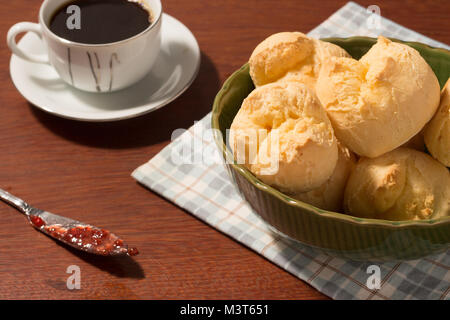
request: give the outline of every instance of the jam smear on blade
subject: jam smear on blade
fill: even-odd
[[[119,251],[127,254],[130,256],[138,255],[138,250],[135,248],[129,248],[124,244],[123,240],[107,230],[95,228],[88,226],[77,226],[70,228],[65,228],[60,225],[46,225],[44,221],[39,217],[35,216],[29,216],[30,223],[35,227],[39,229],[44,229],[49,234],[55,238],[62,240],[73,245],[83,250],[106,256],[114,252]]]
[[[39,229],[44,226],[45,226],[45,223],[39,216],[29,215],[29,220],[31,224],[35,227]]]
[[[135,247],[131,247],[130,249],[129,247],[127,254],[130,256],[134,256],[139,254],[139,252],[137,248]]]

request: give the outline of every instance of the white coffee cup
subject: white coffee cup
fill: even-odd
[[[11,27],[7,35],[8,46],[15,55],[32,62],[50,64],[54,67],[61,78],[67,83],[81,90],[93,92],[111,92],[125,88],[139,81],[150,71],[155,62],[160,50],[161,40],[162,6],[160,0],[141,0],[151,9],[152,17],[152,24],[142,32],[125,40],[104,44],[86,44],[70,41],[58,36],[49,29],[50,20],[55,12],[65,4],[73,1],[67,0],[45,0],[41,6],[39,14],[39,23],[23,22],[18,23]],[[38,35],[44,42],[49,56],[43,57],[27,52],[18,47],[15,39],[17,35],[26,32],[32,32]]]

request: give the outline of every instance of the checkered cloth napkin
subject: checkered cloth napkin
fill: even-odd
[[[368,268],[372,263],[358,262],[331,257],[316,250],[275,236],[239,195],[229,177],[214,142],[210,129],[211,116],[209,114],[188,130],[183,133],[151,160],[134,171],[132,175],[137,181],[186,210],[213,227],[230,236],[268,259],[282,268],[308,283],[324,294],[335,299],[450,299],[450,250],[442,254],[407,262],[378,264],[381,271],[381,284],[379,289],[371,289],[366,285],[370,275]],[[313,37],[346,37],[356,35],[376,36],[382,34],[386,36],[425,43],[437,47],[450,48],[426,37],[379,16],[373,15],[366,9],[350,1],[320,25],[308,34]]]

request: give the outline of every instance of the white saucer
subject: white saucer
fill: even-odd
[[[155,110],[168,104],[182,94],[193,82],[198,72],[200,63],[200,50],[197,42],[190,30],[179,21],[169,15],[164,14],[162,24],[162,38],[161,53],[152,70],[145,78],[136,84],[123,90],[111,93],[90,93],[78,90],[68,85],[59,78],[53,67],[43,64],[31,63],[13,55],[10,62],[10,73],[15,86],[22,95],[30,102],[37,107],[52,114],[66,118],[84,121],[109,121],[120,120],[135,117]],[[19,43],[19,47],[29,52],[40,54],[45,53],[45,48],[41,40],[34,33],[27,33]]]

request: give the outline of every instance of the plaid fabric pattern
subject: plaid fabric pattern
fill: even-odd
[[[370,275],[366,270],[372,263],[358,262],[332,257],[311,248],[280,237],[271,232],[269,227],[259,218],[239,195],[229,177],[209,129],[211,117],[209,114],[180,136],[151,160],[134,171],[132,175],[137,181],[188,211],[208,224],[247,246],[287,271],[310,284],[324,294],[334,299],[450,299],[450,251],[418,260],[398,263],[388,263],[378,264],[381,272],[380,289],[370,289],[366,284]],[[384,18],[368,23],[371,13],[353,2],[349,2],[319,26],[308,34],[314,37],[345,37],[355,35],[375,36],[381,34],[406,40],[423,42],[436,47],[450,48],[448,46],[430,39]],[[374,25],[377,29],[369,28]]]

